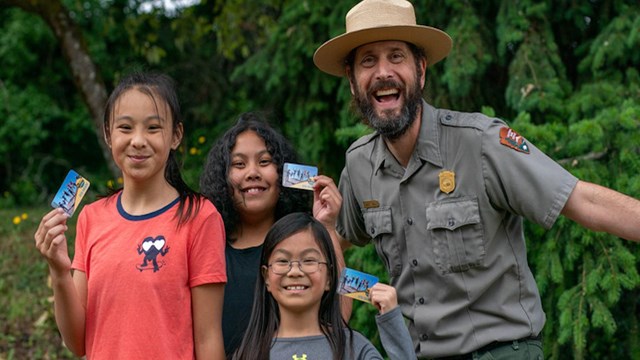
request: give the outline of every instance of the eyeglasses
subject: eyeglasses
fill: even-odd
[[[306,260],[295,261],[283,260],[279,260],[272,263],[268,265],[271,269],[274,274],[280,275],[284,275],[288,273],[292,268],[293,263],[297,263],[299,268],[303,273],[308,274],[314,273],[318,271],[321,264],[327,265],[327,262],[324,262],[313,259],[304,259]]]

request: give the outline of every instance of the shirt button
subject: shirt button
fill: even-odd
[[[424,298],[421,297],[419,300],[420,305],[421,304],[424,304],[425,301]]]
[[[375,228],[372,227],[370,230],[370,233],[373,235],[375,232]]]
[[[413,225],[413,220],[412,218],[408,218],[407,220],[407,224],[409,225]]]
[[[413,259],[412,262],[413,265],[416,266],[417,266],[418,263],[416,259]]]
[[[425,333],[421,334],[420,338],[422,339],[420,340],[426,341],[428,338],[427,334],[423,334]]]
[[[448,226],[452,227],[453,226],[455,225],[455,220],[453,219],[449,219],[448,222]]]

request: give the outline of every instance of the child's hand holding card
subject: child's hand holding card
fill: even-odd
[[[343,268],[339,281],[338,293],[342,295],[366,302],[371,303],[369,296],[369,291],[372,286],[378,282],[378,278],[372,275],[348,268]]]
[[[74,170],[70,170],[58,191],[51,204],[52,208],[61,208],[71,217],[77,208],[81,200],[90,186],[90,182],[78,174]]]
[[[312,179],[318,175],[318,171],[317,167],[313,166],[289,163],[284,163],[282,178],[282,185],[285,187],[295,188],[309,190],[313,190],[314,180]]]

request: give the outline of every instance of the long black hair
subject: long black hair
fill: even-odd
[[[164,102],[169,109],[172,121],[171,126],[173,135],[178,135],[179,127],[183,122],[174,80],[165,74],[150,72],[133,72],[123,77],[109,97],[105,106],[103,121],[103,131],[108,142],[111,136],[110,129],[114,107],[121,96],[129,90],[137,90],[150,97],[158,110],[158,103]],[[187,222],[191,216],[198,212],[201,204],[199,194],[190,188],[184,181],[180,171],[181,165],[177,158],[176,151],[171,149],[167,159],[164,176],[167,182],[176,189],[179,195],[179,206],[177,214],[179,226]]]
[[[220,213],[224,222],[227,238],[229,242],[235,241],[229,236],[235,234],[238,229],[239,216],[232,197],[233,187],[228,178],[229,171],[231,164],[231,152],[236,143],[237,136],[246,131],[254,131],[265,143],[267,150],[270,154],[274,163],[277,167],[278,177],[277,183],[280,188],[280,193],[275,210],[275,220],[279,219],[284,215],[297,211],[307,211],[311,209],[310,203],[311,199],[310,192],[281,187],[283,166],[285,162],[298,163],[298,156],[290,142],[282,135],[267,123],[258,113],[251,112],[241,114],[236,123],[221,136],[212,147],[208,155],[200,181],[200,192],[213,203]]]
[[[331,238],[325,227],[308,213],[298,212],[284,216],[272,226],[266,236],[261,255],[260,264],[264,272],[268,267],[268,261],[274,249],[279,243],[297,233],[304,231],[310,231],[327,262],[327,275],[330,283],[329,288],[322,296],[318,315],[319,327],[331,346],[334,360],[342,359],[347,347],[347,331],[351,342],[353,338],[353,333],[343,318],[341,312],[340,299],[337,293],[338,273],[338,266],[335,252]],[[271,346],[277,334],[280,321],[278,304],[271,294],[266,288],[264,276],[258,276],[255,289],[252,312],[247,331],[239,347],[232,357],[233,360],[268,360]],[[350,346],[352,352],[354,347]]]

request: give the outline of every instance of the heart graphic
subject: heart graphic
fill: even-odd
[[[158,239],[153,242],[153,246],[158,250],[161,250],[165,244],[165,240],[163,239]]]
[[[146,252],[152,247],[150,246],[154,246],[154,242],[151,240],[146,240],[148,241],[144,241],[142,245],[143,250]]]

